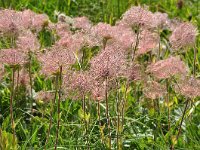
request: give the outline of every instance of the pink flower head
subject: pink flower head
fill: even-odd
[[[175,86],[175,91],[180,94],[186,97],[191,98],[195,98],[199,96],[200,96],[200,80],[197,79],[193,77],[189,78],[184,78],[179,81]]]
[[[92,48],[90,47],[100,46],[98,47],[102,46],[102,39],[97,36],[96,36],[93,34],[89,32],[88,32],[84,34],[85,46]]]
[[[148,81],[145,85],[144,89],[143,87],[143,92],[145,96],[146,97],[151,99],[155,99],[163,97],[167,92],[166,87],[157,82],[153,81]]]
[[[134,42],[135,44],[136,37],[133,31],[132,32],[132,28],[128,27],[120,26],[114,26],[113,29],[113,37],[120,45],[126,49],[130,49],[132,46]]]
[[[87,17],[77,17],[73,19],[74,23],[73,22],[73,27],[78,29],[82,29],[86,31],[88,31],[92,26],[92,25],[90,21]]]
[[[81,71],[79,72],[73,72],[73,73],[69,75],[69,73],[64,77],[65,91],[67,93],[68,99],[69,97],[75,100],[80,99],[81,99],[88,94],[89,94],[91,87],[91,78],[88,73],[89,72],[85,72]]]
[[[47,15],[43,14],[36,14],[32,19],[32,23],[31,28],[39,32],[44,26],[48,25],[49,19]]]
[[[143,8],[139,6],[134,6],[132,7],[127,11],[123,14],[123,16],[122,20],[127,23],[132,27],[134,26],[138,26],[146,28],[151,28],[155,26],[155,24],[153,20],[154,18],[153,13],[144,8]]]
[[[15,80],[16,78],[15,83],[16,86],[18,81],[18,84],[25,86],[29,86],[30,84],[30,79],[28,71],[23,68],[23,70],[22,68],[19,72],[19,75],[17,71],[15,74]]]
[[[59,71],[60,66],[61,66],[65,69],[62,70],[65,70],[76,61],[76,60],[73,53],[62,47],[57,46],[53,46],[55,47],[52,47],[51,51],[45,53],[40,56],[39,57],[39,61],[41,62],[42,68],[41,73],[48,76],[48,75],[52,75],[58,73]]]
[[[167,14],[165,13],[156,12],[153,14],[154,20],[153,19],[154,22],[156,27],[160,29],[166,28],[170,20],[169,19]]]
[[[147,68],[147,72],[149,72],[153,74],[153,76],[154,76],[159,79],[165,79],[175,75],[183,75],[187,74],[187,70],[188,70],[183,61],[181,61],[179,57],[170,57],[164,60],[161,60],[155,63],[148,66]]]
[[[147,30],[143,30],[140,35],[139,40],[138,51],[135,53],[138,55],[144,54],[154,49],[158,46],[159,42],[159,38],[158,34],[151,32]]]
[[[53,24],[53,27],[51,28],[55,29],[56,32],[58,36],[62,37],[66,35],[67,34],[71,34],[70,28],[69,24],[61,22],[57,22],[59,23]]]
[[[26,55],[18,50],[16,49],[2,49],[4,50],[0,50],[0,61],[1,63],[13,66],[16,65],[23,65],[27,62],[26,57]]]
[[[46,91],[41,91],[36,93],[36,98],[35,96],[36,101],[44,101],[42,102],[47,103],[50,102],[53,98],[54,100],[54,95],[56,95],[52,92]]]
[[[91,73],[92,73],[94,77],[101,78],[112,77],[110,78],[120,76],[125,69],[126,67],[126,56],[124,52],[120,47],[116,47],[116,45],[108,45],[105,50],[101,51],[98,55],[91,60]]]
[[[128,67],[127,68],[124,75],[128,80],[133,81],[138,81],[143,79],[144,74],[142,70],[142,66],[138,64],[134,64]]]
[[[4,10],[0,10],[0,34],[13,34],[11,35],[15,34],[14,35],[16,34],[18,29],[17,28],[16,23],[15,25],[14,19],[16,15],[15,16],[15,11],[13,10],[6,9]]]
[[[85,43],[84,34],[80,32],[75,33],[74,35],[68,34],[67,33],[62,37],[61,38],[56,44],[59,46],[65,47],[67,49],[72,52],[78,51],[83,47]]]
[[[172,48],[176,50],[179,49],[186,47],[193,46],[195,44],[197,32],[197,28],[190,23],[181,23],[180,25],[176,27],[171,36],[169,39],[170,42],[172,46]]]
[[[30,51],[35,52],[33,51],[39,50],[40,46],[40,44],[38,40],[36,35],[34,34],[29,30],[23,32],[21,32],[16,42],[17,48],[21,51],[26,53]]]
[[[31,28],[32,23],[32,19],[35,15],[36,14],[32,11],[28,9],[29,10],[25,10],[21,12],[16,12],[15,25],[16,23],[17,28],[20,30],[25,30]]]
[[[113,29],[111,25],[104,23],[98,23],[98,24],[92,27],[91,32],[96,35],[99,36],[104,39],[109,39],[113,37]]]
[[[96,101],[101,101],[105,100],[106,93],[106,89],[105,82],[103,83],[99,82],[95,80],[92,82],[91,94],[91,98]]]

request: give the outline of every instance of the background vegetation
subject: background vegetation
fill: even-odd
[[[56,21],[55,11],[60,12],[73,17],[76,16],[86,16],[95,23],[104,22],[114,24],[131,5],[145,5],[149,6],[150,10],[154,12],[156,11],[165,12],[172,18],[180,18],[181,20],[190,21],[197,25],[200,30],[200,0],[1,0],[0,5],[1,8],[11,8],[17,10],[30,9],[39,13],[46,13],[52,21]],[[170,137],[171,133],[167,131],[167,112],[163,111],[159,114],[150,106],[151,102],[148,100],[138,101],[138,97],[141,96],[140,88],[134,93],[135,86],[132,86],[128,95],[127,94],[128,99],[125,117],[125,125],[123,135],[123,149],[165,149],[169,149],[170,142],[173,142],[173,138]],[[16,125],[16,130],[18,139],[16,148],[24,150],[29,149],[43,149],[44,144],[49,122],[48,116],[50,112],[49,107],[42,103],[37,103],[34,107],[35,112],[31,113],[29,100],[25,99],[23,93],[22,94],[18,101],[15,101],[14,108],[14,114]],[[70,100],[66,100],[61,103],[62,118],[60,132],[58,149],[86,149],[83,121],[83,115],[81,111],[81,102],[75,102]],[[198,99],[194,101],[194,105],[187,112],[187,118],[184,122],[183,132],[176,146],[177,149],[197,150],[200,149],[200,112],[199,101]],[[9,98],[10,92],[5,81],[0,84],[0,132],[2,132],[2,137],[0,140],[0,148],[7,150],[11,149],[12,141],[12,137],[10,124],[9,107]],[[101,143],[100,135],[98,127],[96,112],[96,106],[92,105],[89,116],[91,120],[89,130],[89,137],[91,149],[106,149]],[[174,95],[170,97],[171,104],[170,108],[173,112],[171,118],[174,125],[182,114],[184,103],[184,98]],[[34,86],[34,90],[38,91],[44,88],[49,88],[52,86],[50,81],[45,81],[41,78],[37,78]],[[164,133],[157,135],[158,137],[155,142],[153,131],[157,132],[153,122],[159,121],[164,125],[163,130]],[[40,34],[40,42],[45,46],[52,45],[49,42],[51,35],[45,31]],[[200,77],[200,38],[197,41],[197,77]],[[56,121],[55,121],[52,128],[50,140],[48,147],[53,150],[54,144],[56,128]],[[193,58],[193,54],[191,50],[185,54],[184,60],[192,69]],[[113,124],[115,124],[115,118],[116,114],[114,106],[115,101],[111,99],[110,104],[111,108],[110,113],[112,117]],[[0,48],[9,47],[9,41],[5,42],[0,41]],[[37,70],[38,65],[37,62],[34,66],[33,71]],[[102,110],[106,107],[102,102]],[[106,118],[102,118],[103,122],[106,122]],[[112,126],[112,131],[115,131],[114,126]],[[54,119],[56,120],[56,114],[54,114]],[[113,139],[113,144],[115,144],[114,138]],[[105,116],[102,111],[102,116]],[[113,137],[115,136],[113,132]]]

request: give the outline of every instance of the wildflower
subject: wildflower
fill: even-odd
[[[92,26],[91,22],[90,21],[87,17],[77,17],[73,19],[74,23],[73,21],[73,27],[79,29],[84,29],[82,30],[88,31]]]
[[[55,94],[53,92],[47,91],[39,91],[41,92],[37,92],[35,98],[36,101],[41,101],[45,103],[47,103],[51,101],[54,97]]]
[[[169,19],[167,14],[165,13],[156,12],[153,14],[154,20],[153,19],[154,22],[156,27],[160,29],[168,28],[167,27],[167,26],[170,20]]]
[[[113,30],[111,25],[104,23],[98,23],[98,24],[92,27],[91,32],[97,36],[101,37],[103,39],[109,39],[113,37],[113,31],[112,33]]]
[[[74,34],[73,35],[69,34],[66,33],[56,44],[56,45],[64,47],[70,51],[73,52],[79,51],[84,45],[85,43],[85,41],[83,33],[79,32],[78,32]]]
[[[26,58],[27,59],[25,54],[16,49],[4,49],[0,51],[0,61],[1,63],[13,66],[18,65],[23,65],[27,62]]]
[[[155,99],[163,97],[167,92],[166,87],[155,81],[147,81],[146,85],[145,83],[145,88],[143,88],[143,92],[145,96],[146,97],[151,99]]]
[[[145,8],[143,8],[139,6],[134,6],[132,7],[127,11],[123,14],[123,16],[122,20],[128,24],[130,25],[128,26],[134,27],[136,26],[137,27],[139,26],[145,28],[151,28],[155,26],[155,23],[153,21],[154,17],[153,13],[149,11]]]
[[[58,73],[59,71],[60,66],[61,66],[65,69],[69,68],[69,66],[73,64],[76,60],[73,53],[72,53],[63,47],[57,46],[55,46],[51,48],[51,50],[39,56],[39,61],[41,62],[42,68],[41,73],[48,76],[48,75],[52,75]]]
[[[71,34],[70,27],[68,24],[61,22],[57,22],[59,23],[53,24],[52,25],[51,29],[54,29],[56,32],[58,36],[62,37],[68,34]]]
[[[1,10],[0,13],[0,34],[3,35],[12,37],[16,37],[18,33],[18,29],[14,21],[15,16],[15,12],[14,10],[4,9],[6,10]]]
[[[164,60],[161,60],[155,63],[148,66],[147,68],[147,72],[149,72],[153,74],[153,76],[154,76],[159,79],[165,79],[175,75],[184,75],[186,74],[188,70],[183,61],[181,61],[179,57],[170,57]]]
[[[88,94],[91,88],[91,79],[90,75],[86,72],[80,71],[81,72],[76,72],[70,73],[72,74],[67,73],[64,78],[64,84],[66,85],[65,88],[65,92],[67,93],[68,97],[69,99],[69,97],[75,100],[80,99],[81,99]]]
[[[26,53],[30,51],[34,52],[35,50],[39,50],[40,46],[40,44],[37,38],[37,36],[30,31],[28,30],[29,31],[25,31],[21,33],[20,34],[16,42],[17,48],[21,51]]]
[[[32,23],[31,28],[37,31],[38,32],[42,30],[42,28],[46,26],[47,24],[48,26],[49,19],[47,15],[43,14],[35,14],[35,15],[32,19]]]
[[[142,66],[138,64],[134,64],[128,67],[127,68],[124,75],[128,80],[133,81],[138,81],[143,79],[144,78],[144,74],[142,70]]]
[[[25,10],[21,12],[16,12],[15,23],[18,29],[22,31],[25,30],[30,29],[32,24],[32,19],[35,15],[35,13],[29,9]]]
[[[16,78],[15,83],[16,81],[15,85],[19,84],[25,86],[31,85],[30,84],[30,79],[28,71],[23,68],[18,72],[20,73],[16,72],[15,75],[15,80]]]
[[[175,91],[180,94],[186,97],[191,98],[197,98],[195,97],[200,96],[200,80],[197,79],[193,77],[189,78],[182,78],[175,86]]]
[[[86,47],[90,47],[91,48],[97,46],[101,47],[102,45],[102,39],[89,32],[86,32],[84,35],[85,45]]]
[[[92,83],[91,94],[91,98],[96,101],[101,101],[105,100],[106,94],[106,87],[105,82],[102,83],[96,80],[95,79]]]
[[[151,32],[147,30],[143,30],[140,35],[139,37],[139,41],[138,50],[136,53],[138,55],[144,54],[154,49],[158,46],[159,42],[159,38],[158,34]]]
[[[125,69],[126,65],[126,56],[124,52],[121,48],[116,45],[112,44],[114,45],[108,45],[105,50],[102,51],[96,56],[91,60],[91,66],[90,70],[94,77],[100,78],[104,78],[108,77],[110,78],[120,76]]]
[[[180,25],[176,27],[171,36],[169,39],[170,42],[172,46],[172,48],[176,50],[187,47],[192,46],[195,44],[197,32],[197,28],[190,23],[181,23]]]
[[[134,42],[135,44],[136,38],[136,36],[132,30],[132,28],[128,27],[120,26],[121,25],[117,26],[114,26],[112,30],[113,30],[113,37],[121,46],[122,47],[125,49],[130,49],[132,46]]]

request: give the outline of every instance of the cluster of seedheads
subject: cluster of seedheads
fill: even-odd
[[[52,107],[58,101],[57,117],[57,129],[55,145],[55,150],[57,147],[60,122],[60,102],[67,99],[82,100],[84,117],[89,113],[89,108],[86,109],[86,102],[91,101],[97,104],[98,111],[99,128],[101,128],[100,106],[105,100],[106,107],[106,111],[108,139],[108,149],[112,148],[111,121],[109,111],[109,98],[110,94],[116,93],[117,101],[116,105],[117,115],[116,144],[118,149],[122,148],[121,135],[123,131],[124,119],[128,90],[133,83],[140,83],[143,90],[143,95],[148,99],[156,100],[158,106],[159,104],[159,99],[163,99],[169,104],[169,88],[175,92],[187,98],[185,110],[189,102],[200,95],[200,80],[196,78],[196,49],[195,44],[197,33],[197,29],[192,23],[170,19],[167,14],[158,12],[152,13],[146,8],[138,6],[134,6],[127,10],[123,15],[114,25],[103,23],[93,24],[87,17],[81,17],[71,18],[62,14],[58,14],[58,23],[51,22],[47,16],[43,14],[37,14],[30,10],[18,11],[5,9],[0,11],[0,33],[1,39],[7,38],[11,40],[10,48],[0,49],[0,80],[3,81],[10,75],[11,92],[10,105],[10,111],[13,133],[13,138],[15,138],[15,126],[12,107],[13,101],[17,101],[15,94],[19,86],[24,86],[27,90],[27,95],[33,100],[42,100],[46,103],[50,103]],[[52,81],[53,89],[35,92],[34,85],[36,75]],[[45,30],[51,32],[54,40],[54,44],[48,47],[44,47],[38,39],[40,33]],[[191,49],[194,49],[194,54],[192,74],[180,54],[185,53]],[[51,107],[50,122],[48,134],[46,138],[45,147],[48,143],[52,122],[52,115],[56,110]],[[33,61],[37,61],[40,65],[40,71],[33,71]],[[118,96],[121,90],[121,84],[126,83],[123,97]],[[183,114],[176,140],[178,139],[185,114]],[[170,110],[168,105],[168,125],[170,131]],[[88,130],[88,120],[84,119],[86,131]],[[10,67],[12,74],[8,74],[5,68]],[[174,149],[173,143],[170,149]],[[102,140],[103,144],[106,141]]]

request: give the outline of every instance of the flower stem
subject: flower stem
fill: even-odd
[[[183,124],[183,121],[185,117],[187,109],[189,103],[189,99],[187,99],[186,102],[184,110],[182,115],[180,125],[179,123],[178,133],[177,133],[175,141],[178,141],[179,136],[180,136],[182,124]],[[173,143],[170,149],[173,150],[174,150],[175,143],[174,145]]]
[[[138,24],[136,36],[136,40],[135,45],[132,51],[131,58],[132,62],[133,62],[135,58],[135,54],[139,44],[139,38],[140,28]]]
[[[121,127],[122,125],[122,132],[123,130],[124,120],[125,112],[126,100],[128,87],[129,85],[129,79],[126,83],[125,92],[124,97],[122,101],[122,122]]]
[[[106,87],[105,91],[106,105],[106,115],[107,119],[108,131],[108,138],[109,142],[108,145],[109,143],[108,148],[111,149],[111,136],[110,121],[109,112],[108,97],[108,86],[107,88],[108,84],[108,79],[106,76]]]
[[[171,127],[170,122],[170,112],[169,99],[170,98],[169,87],[170,84],[168,78],[166,81],[167,95],[166,99],[167,105],[167,109],[168,113],[167,111],[168,117],[168,130],[169,132]]]
[[[181,132],[181,129],[183,122],[186,112],[189,102],[189,99],[187,99],[184,110],[181,120],[181,122],[179,126],[178,133],[176,137],[176,139],[177,141],[179,137]]]
[[[50,117],[50,121],[48,131],[46,140],[44,149],[46,150],[46,146],[47,146],[50,135],[50,133],[52,125],[53,117],[54,105],[56,100],[58,89],[58,75],[56,75],[55,79],[56,77],[55,82],[55,95],[53,100],[52,98],[51,106]]]
[[[194,55],[193,68],[193,75],[195,78],[196,74],[196,56],[197,50],[196,52],[196,47],[194,47]]]
[[[57,114],[57,125],[56,136],[56,140],[54,150],[58,149],[57,148],[58,140],[59,131],[60,121],[60,107],[61,97],[62,83],[62,66],[60,66],[59,75],[59,95],[58,99]]]
[[[11,90],[10,105],[10,109],[11,123],[12,128],[13,132],[13,147],[15,143],[15,125],[13,113],[13,104],[14,94],[14,90],[15,76],[15,69],[13,66],[12,70],[12,74],[11,81],[12,81]]]
[[[121,146],[120,142],[121,144],[120,140],[119,142],[120,138],[119,136],[121,135],[120,130],[120,107],[119,109],[120,105],[120,95],[119,88],[119,84],[118,79],[116,82],[117,86],[116,84],[117,88],[117,100],[116,104],[117,110],[117,149],[120,150],[122,149]]]

